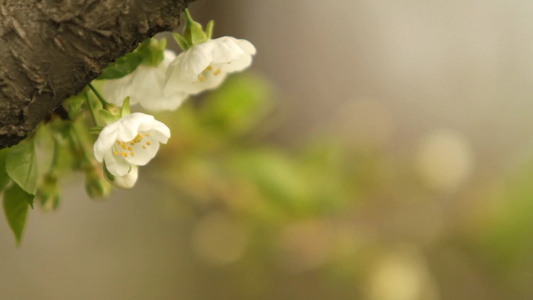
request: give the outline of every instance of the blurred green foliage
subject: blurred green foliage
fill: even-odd
[[[283,218],[303,218],[332,212],[343,208],[354,195],[353,175],[356,171],[355,165],[348,163],[344,148],[339,145],[321,142],[315,142],[297,153],[264,142],[262,137],[275,128],[269,127],[275,117],[276,97],[267,82],[258,76],[242,75],[231,78],[223,87],[199,101],[188,101],[178,111],[177,115],[159,117],[172,128],[172,138],[161,158],[161,171],[169,182],[176,182],[182,189],[206,202],[213,198],[222,199],[224,203],[231,205],[241,201],[250,201],[256,203],[237,208],[248,210],[254,217]],[[170,163],[173,167],[165,169]]]
[[[219,285],[214,290],[244,299],[278,299],[279,293],[294,290],[294,299],[323,299],[325,295],[332,299],[409,300],[454,299],[531,299],[533,274],[533,163],[524,164],[503,172],[476,172],[454,189],[439,190],[427,186],[416,166],[416,154],[388,149],[370,142],[349,143],[325,136],[298,139],[289,147],[272,138],[283,123],[282,96],[261,76],[249,73],[231,76],[220,89],[186,101],[177,112],[156,115],[171,128],[172,137],[149,167],[142,170],[139,179],[156,177],[158,186],[163,183],[159,201],[168,204],[162,214],[190,224],[190,247],[199,261],[191,263],[194,273],[206,277],[215,276]],[[94,139],[83,120],[90,117],[81,109],[85,100],[74,96],[65,103],[74,124],[55,118],[40,128],[35,139],[41,180],[34,200],[44,209],[56,209],[59,203],[58,182],[63,174],[72,170],[85,172],[85,188],[94,197],[107,195],[110,190],[88,152]],[[17,219],[11,219],[10,224],[20,239],[23,228],[20,222],[26,218],[28,205],[17,207],[6,201],[8,208]],[[20,192],[17,185],[10,185],[8,196]],[[93,95],[88,95],[92,104],[99,105]],[[300,283],[300,288],[288,285]]]
[[[269,288],[256,283],[295,273],[318,276],[334,299],[510,299],[527,299],[531,290],[523,274],[533,268],[533,170],[530,166],[508,178],[475,173],[470,180],[454,190],[441,191],[428,188],[414,166],[415,157],[392,155],[375,145],[346,144],[327,137],[317,137],[289,147],[277,144],[269,135],[279,123],[280,95],[260,76],[248,73],[231,77],[219,90],[206,94],[202,99],[191,99],[179,109],[177,114],[157,116],[172,128],[172,137],[155,163],[152,174],[165,182],[179,202],[186,203],[197,220],[198,232],[193,231],[197,256],[208,265],[224,265],[230,263],[248,275],[238,280],[255,282],[241,294],[257,295]],[[231,244],[237,235],[246,243]],[[242,249],[236,252],[224,254],[226,249]],[[478,287],[472,288],[469,280],[476,280]],[[261,268],[261,273],[251,272]]]

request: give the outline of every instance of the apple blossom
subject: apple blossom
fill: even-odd
[[[102,94],[107,101],[119,106],[123,103],[124,99],[129,96],[131,105],[140,104],[143,108],[151,111],[174,110],[187,98],[188,94],[177,90],[163,92],[165,80],[165,74],[168,66],[174,60],[176,56],[174,52],[169,50],[165,50],[163,60],[155,66],[144,64],[139,65],[133,72],[119,79],[111,79],[104,82],[102,89]]]
[[[166,143],[170,135],[170,130],[166,125],[159,121],[155,120],[153,116],[141,113],[132,113],[104,127],[94,145],[94,153],[95,157],[98,162],[104,162],[106,169],[114,176],[125,176],[134,170],[136,166],[142,166],[147,164],[156,154],[159,148],[159,143]]]
[[[218,87],[229,73],[241,71],[250,66],[252,61],[252,56],[256,54],[256,49],[249,41],[227,36],[214,39],[210,39],[205,42],[194,45],[178,55],[169,65],[166,72],[167,78],[164,88],[166,93],[170,94],[182,92],[194,95],[206,90]]]

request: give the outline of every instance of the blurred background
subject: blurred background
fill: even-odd
[[[526,0],[409,1],[377,0],[208,1],[198,0],[189,6],[198,21],[216,20],[215,36],[230,35],[252,41],[259,51],[250,70],[229,78],[221,89],[189,100],[177,112],[157,115],[173,130],[170,142],[150,165],[142,169],[138,185],[133,190],[116,190],[109,199],[97,203],[84,196],[82,175],[63,180],[62,204],[56,212],[31,211],[22,246],[17,249],[6,222],[0,222],[0,299],[366,299],[370,300],[505,299],[533,299],[533,95],[533,4]]]

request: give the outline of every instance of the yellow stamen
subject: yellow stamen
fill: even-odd
[[[211,71],[213,68],[210,64],[206,69],[206,70]]]
[[[145,133],[145,134],[147,137],[151,135],[149,133]]]
[[[128,153],[124,153],[124,157],[128,157]]]
[[[205,77],[200,75],[199,77],[199,81],[202,82],[206,81],[205,80]]]
[[[118,155],[118,151],[114,151],[114,155]]]
[[[124,150],[126,150],[126,144],[121,144],[121,148]]]
[[[144,145],[141,147],[144,149],[146,149],[146,146]]]
[[[131,151],[134,149],[132,147],[128,147],[128,150]]]
[[[215,76],[219,75],[221,72],[220,68],[219,70],[218,68],[214,73]]]
[[[151,142],[147,141],[146,143],[148,146],[151,145]]]
[[[133,157],[134,156],[134,152],[131,152],[131,156]]]

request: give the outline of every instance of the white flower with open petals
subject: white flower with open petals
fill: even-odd
[[[156,154],[161,143],[165,144],[170,136],[170,130],[166,125],[159,121],[155,120],[153,116],[140,113],[132,113],[104,127],[94,145],[94,154],[97,161],[104,162],[107,169],[113,176],[124,176],[128,174],[138,166],[146,165]]]
[[[194,95],[206,90],[218,87],[229,73],[241,71],[250,66],[252,61],[252,56],[256,54],[256,49],[249,41],[241,39],[225,36],[198,44],[179,54],[169,66],[167,70],[167,79],[165,87],[165,92],[170,94],[172,93],[183,92]]]
[[[174,110],[187,98],[188,94],[177,90],[164,92],[163,89],[165,81],[166,71],[171,62],[175,59],[176,55],[171,50],[164,50],[164,59],[156,66],[151,66],[143,64],[139,65],[133,72],[121,78],[106,80],[103,85],[102,90],[102,94],[107,101],[116,105],[121,106],[125,98],[129,96],[131,105],[140,104],[143,108],[151,111]]]

